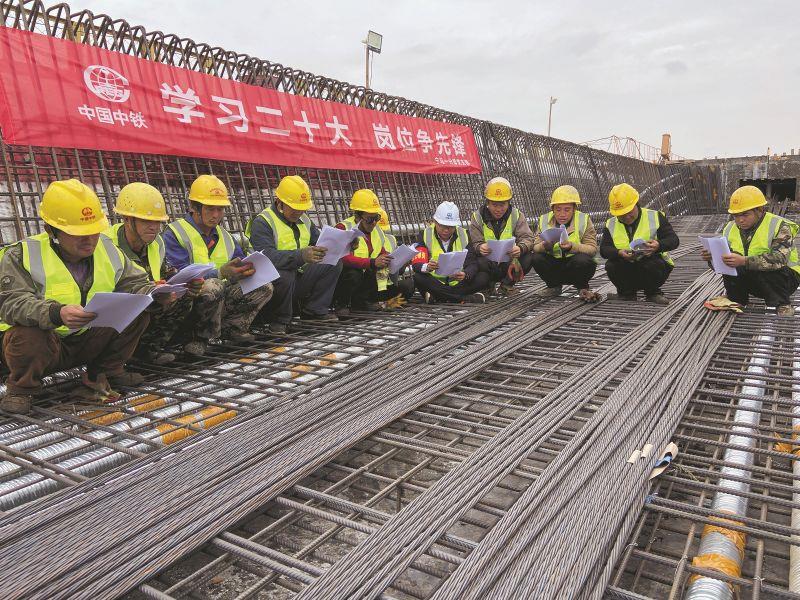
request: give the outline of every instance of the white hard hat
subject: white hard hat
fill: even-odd
[[[436,222],[442,225],[449,226],[456,226],[460,225],[460,215],[458,207],[453,202],[445,201],[438,206],[433,217]]]

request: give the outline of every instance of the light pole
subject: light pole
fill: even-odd
[[[361,41],[365,46],[366,51],[365,60],[365,88],[370,89],[370,52],[381,53],[382,41],[382,35],[370,30],[366,39]]]
[[[552,113],[552,109],[553,105],[557,102],[557,98],[555,98],[551,96],[549,102],[548,124],[547,131],[547,136],[550,137],[551,127]]]

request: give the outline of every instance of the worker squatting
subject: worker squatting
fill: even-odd
[[[54,181],[46,190],[38,210],[45,231],[4,248],[0,269],[0,329],[3,366],[9,371],[0,409],[25,414],[42,388],[42,377],[57,371],[86,365],[74,395],[81,400],[105,402],[120,397],[115,389],[141,384],[143,375],[125,370],[125,364],[133,355],[155,364],[166,364],[177,358],[165,348],[180,347],[188,355],[203,356],[212,338],[244,345],[253,341],[252,324],[265,324],[273,334],[284,334],[293,317],[321,321],[345,319],[354,311],[371,312],[400,306],[418,290],[426,302],[485,302],[488,291],[512,297],[516,283],[533,268],[547,285],[541,296],[561,295],[563,286],[574,286],[582,300],[593,303],[599,296],[590,288],[598,251],[596,228],[588,214],[581,212],[578,190],[566,184],[553,191],[549,212],[531,221],[513,204],[511,183],[498,176],[485,185],[485,204],[471,214],[466,230],[458,207],[451,201],[442,202],[417,238],[416,255],[396,274],[390,274],[390,256],[398,242],[389,232],[388,218],[373,190],[356,190],[349,205],[353,215],[336,226],[361,231],[350,252],[334,265],[322,264],[327,249],[316,244],[321,232],[305,213],[312,208],[312,193],[301,176],[284,176],[275,191],[275,201],[248,223],[244,238],[238,239],[221,225],[230,202],[225,184],[213,175],[200,175],[190,187],[187,215],[170,223],[161,193],[151,185],[133,182],[121,189],[114,209],[122,222],[110,227],[96,194],[79,180]],[[732,252],[723,259],[738,275],[723,277],[729,300],[746,305],[751,295],[762,298],[782,316],[793,315],[790,297],[800,282],[800,267],[793,243],[799,226],[766,210],[767,200],[755,186],[744,186],[731,195],[729,211],[734,217],[724,230]],[[661,289],[674,267],[669,254],[680,242],[664,213],[640,206],[637,190],[625,183],[614,186],[609,195],[610,218],[606,221],[598,250],[621,300],[635,301],[640,290],[649,302],[668,304]],[[155,302],[121,333],[106,327],[86,328],[96,316],[83,308],[98,291],[148,294],[178,270],[195,263],[213,264],[213,271],[189,283],[185,295],[154,294]],[[253,265],[243,260],[251,246],[267,255],[281,275],[273,282],[243,294],[240,281],[255,274]],[[463,268],[447,276],[438,273],[441,254],[466,250]],[[489,261],[490,241],[515,240],[501,261]],[[546,234],[563,226],[564,233],[555,238]]]

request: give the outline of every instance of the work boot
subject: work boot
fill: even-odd
[[[24,394],[6,394],[0,401],[0,409],[6,412],[16,414],[28,414],[31,410],[33,396]]]
[[[659,292],[655,294],[651,294],[646,296],[646,301],[654,303],[661,305],[668,305],[670,302],[668,298]]]
[[[521,292],[512,285],[514,284],[509,284],[501,283],[498,289],[498,294],[501,296],[512,297],[517,295]]]
[[[207,340],[199,339],[188,342],[183,347],[185,353],[190,355],[199,357],[203,356],[206,352],[208,344]]]
[[[618,292],[617,296],[619,300],[626,301],[635,301],[637,300],[637,296],[636,292],[628,293],[624,293]]]
[[[345,319],[350,317],[351,316],[351,312],[349,307],[339,307],[341,308],[336,308],[335,311],[336,316],[340,319]]]
[[[322,314],[317,314],[303,311],[300,315],[300,319],[304,321],[338,321],[338,317],[334,314],[329,312]]]
[[[174,362],[176,359],[176,355],[169,352],[165,352],[155,349],[148,349],[141,353],[140,360],[156,365],[165,365]]]
[[[545,298],[553,297],[558,296],[562,293],[563,289],[562,286],[556,286],[554,287],[546,287],[543,291],[538,292],[538,296]]]
[[[94,380],[90,379],[88,373],[83,372],[81,378],[81,385],[71,392],[72,396],[81,401],[108,403],[113,402],[120,398],[121,394],[113,390],[106,375],[102,373],[96,375]]]
[[[795,313],[795,308],[791,305],[787,304],[785,305],[781,305],[777,306],[776,311],[777,315],[783,317],[792,317]]]
[[[486,296],[482,293],[478,292],[476,293],[470,294],[464,297],[464,302],[469,303],[483,304],[486,303]]]
[[[285,335],[287,332],[287,325],[283,323],[279,323],[275,322],[268,325],[268,331],[272,334],[281,335]]]
[[[248,332],[242,333],[231,333],[227,335],[223,338],[225,342],[238,343],[249,343],[254,342],[256,338],[253,334]]]
[[[423,299],[425,304],[432,304],[436,303],[434,298],[430,292],[426,291],[423,295]]]
[[[109,384],[113,387],[128,387],[140,385],[145,381],[145,377],[141,373],[126,371],[113,375],[108,375],[107,378]]]

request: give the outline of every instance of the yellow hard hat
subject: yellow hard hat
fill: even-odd
[[[728,213],[733,214],[738,214],[754,208],[767,205],[768,203],[765,196],[761,190],[755,186],[748,185],[737,188],[733,193],[730,198]]]
[[[622,183],[614,186],[609,193],[609,201],[610,213],[614,216],[620,216],[629,213],[637,203],[639,199],[639,193],[630,185],[626,183]]]
[[[378,223],[379,226],[382,230],[387,231],[390,229],[390,224],[387,212],[381,207],[378,212],[381,216],[381,217]]]
[[[581,202],[578,190],[574,186],[568,185],[563,185],[555,189],[551,197],[550,205],[563,204],[568,204],[572,203],[577,205],[581,205]]]
[[[54,181],[47,187],[38,210],[40,218],[49,225],[70,235],[83,236],[98,234],[104,231],[109,227],[109,223],[103,211],[99,200],[95,192],[77,179]]]
[[[118,215],[139,218],[145,220],[167,222],[169,218],[166,212],[165,203],[162,195],[154,186],[141,182],[133,182],[122,188],[117,198],[114,211]]]
[[[487,200],[499,202],[508,201],[512,198],[512,191],[510,182],[506,179],[502,177],[494,177],[486,184],[484,196]]]
[[[311,192],[309,187],[302,177],[295,175],[283,177],[275,190],[275,194],[278,199],[295,210],[305,211],[312,207]]]
[[[378,198],[374,191],[370,189],[361,189],[356,191],[353,195],[349,205],[350,209],[354,211],[358,211],[370,213],[380,213],[381,207]]]
[[[189,200],[205,205],[212,206],[231,206],[226,186],[219,178],[213,175],[205,174],[200,176],[192,183],[189,194]]]

